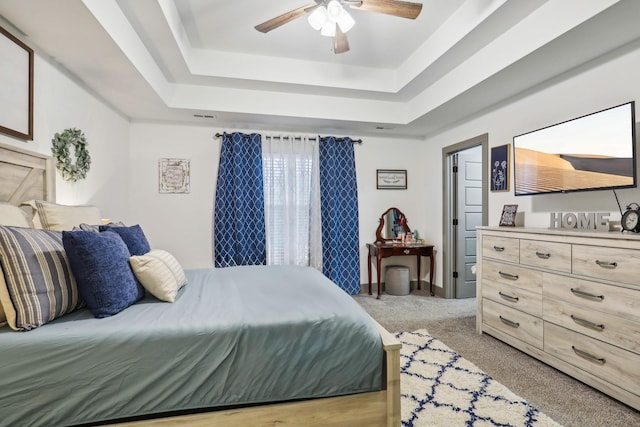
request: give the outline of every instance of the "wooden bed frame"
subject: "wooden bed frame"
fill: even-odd
[[[323,398],[213,411],[187,415],[171,416],[115,424],[119,426],[178,426],[182,427],[239,426],[279,426],[283,427],[330,426],[370,427],[377,426],[396,427],[400,426],[400,342],[380,325],[372,319],[382,338],[384,353],[382,379],[383,388],[381,391],[327,398]],[[38,199],[55,202],[55,166],[51,157],[0,143],[0,201],[20,206],[23,201]]]

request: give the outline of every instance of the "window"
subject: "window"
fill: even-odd
[[[264,193],[267,261],[267,265],[310,265],[310,227],[312,204],[313,145],[305,142],[273,140],[263,145],[263,161]]]

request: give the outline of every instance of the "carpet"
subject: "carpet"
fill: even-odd
[[[400,364],[401,370],[401,415],[403,427],[439,426],[446,427],[463,426],[476,427],[495,426],[532,427],[561,426],[452,350],[425,330],[419,330],[414,332],[401,332],[395,335],[402,343]]]

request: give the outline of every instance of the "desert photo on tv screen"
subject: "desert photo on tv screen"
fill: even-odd
[[[525,134],[513,137],[514,153],[515,194],[520,195],[624,187],[635,185],[633,114],[632,113],[633,103],[629,103]]]

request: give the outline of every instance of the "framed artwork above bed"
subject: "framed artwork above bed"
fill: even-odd
[[[0,104],[2,108],[0,112],[0,132],[25,140],[33,140],[33,69],[34,59],[33,50],[9,33],[4,28],[0,27],[0,69]]]
[[[159,160],[159,193],[190,193],[190,160],[186,159],[176,159],[167,158]]]

